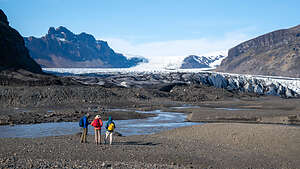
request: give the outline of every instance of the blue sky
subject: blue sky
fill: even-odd
[[[192,0],[84,0],[0,0],[0,7],[7,15],[12,27],[16,28],[23,36],[43,36],[48,30],[50,26],[64,26],[76,33],[84,32],[92,34],[98,39],[106,40],[114,50],[127,54],[140,55],[151,58],[157,62],[171,62],[191,54],[195,54],[199,55],[226,52],[230,48],[244,41],[274,30],[292,27],[300,24],[300,16],[299,11],[300,1],[294,0],[253,0],[249,1],[233,0],[209,0],[211,1]]]

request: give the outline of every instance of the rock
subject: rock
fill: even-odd
[[[0,115],[0,125],[5,125],[9,124],[10,117],[7,115]]]
[[[112,166],[113,165],[103,162],[101,165],[101,167],[107,168]]]
[[[66,28],[62,26],[56,28],[50,27],[47,34],[41,38],[31,37],[25,37],[25,43],[31,54],[33,58],[40,64],[45,67],[49,67],[80,68],[126,68],[130,67],[135,66],[140,63],[147,62],[149,61],[145,58],[137,57],[133,57],[129,59],[122,54],[116,53],[109,47],[106,41],[96,40],[92,35],[85,33],[75,34]]]
[[[201,57],[193,55],[191,55],[189,56],[184,59],[182,64],[180,68],[182,69],[199,68],[210,68],[209,63],[210,63],[208,59],[205,57]]]
[[[121,137],[122,135],[122,134],[116,131],[112,134],[115,136],[117,136]]]
[[[2,22],[8,25],[9,25],[9,23],[7,17],[4,12],[0,9],[0,22]]]
[[[25,46],[23,38],[15,29],[11,28],[8,24],[7,18],[3,11],[0,8],[0,52],[0,61],[1,59],[0,66],[0,71],[9,69],[11,70],[15,70],[22,69],[30,71],[30,72],[43,74],[43,72],[40,66],[31,58],[27,49]]]
[[[247,41],[240,44],[232,48],[228,52],[228,56],[223,60],[221,64],[217,69],[217,71],[232,73],[246,74],[259,75],[280,76],[293,77],[300,77],[300,67],[296,65],[298,65],[300,57],[299,53],[300,47],[300,25],[287,29],[277,30]]]
[[[225,57],[225,56],[220,55],[218,56],[211,56],[205,57],[207,56],[201,56],[191,55],[185,58],[184,57],[183,63],[182,63],[180,68],[183,69],[201,68],[210,68],[211,63],[212,63]]]
[[[60,122],[64,120],[61,118],[56,118],[52,121],[56,122]]]
[[[164,85],[160,88],[158,89],[161,91],[165,92],[169,92],[177,85],[173,84],[167,84],[165,85]]]
[[[127,88],[128,86],[129,88],[128,82],[127,82],[124,81],[120,83],[120,85]]]

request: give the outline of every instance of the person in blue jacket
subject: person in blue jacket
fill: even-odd
[[[80,119],[79,126],[82,127],[83,130],[82,133],[80,142],[82,143],[86,143],[87,142],[87,138],[85,137],[87,137],[88,129],[88,125],[90,124],[88,120],[89,116],[88,112],[86,115],[85,115]]]

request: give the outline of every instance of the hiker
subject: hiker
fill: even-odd
[[[83,143],[87,143],[87,137],[86,139],[88,131],[89,120],[88,122],[89,114],[88,112],[87,114],[82,117],[79,122],[79,126],[83,129],[81,136],[81,138],[80,142]]]
[[[115,124],[112,120],[111,116],[109,116],[109,120],[107,122],[105,127],[107,131],[106,130],[106,135],[104,140],[106,145],[107,141],[108,135],[110,138],[110,146],[112,143],[112,136],[115,128],[116,128]]]
[[[101,144],[101,128],[103,125],[103,123],[100,115],[96,115],[96,116],[91,124],[94,128],[95,130],[95,140],[96,144]]]

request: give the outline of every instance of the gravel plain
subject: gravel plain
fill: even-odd
[[[93,115],[102,113],[105,120],[110,114],[115,119],[134,119],[147,117],[135,112],[137,110],[153,110],[158,109],[166,111],[182,112],[188,114],[187,121],[202,122],[208,122],[207,124],[180,128],[155,134],[123,137],[116,136],[112,146],[94,144],[94,135],[88,135],[88,144],[79,144],[79,135],[72,135],[32,138],[0,138],[0,168],[293,168],[300,168],[300,129],[299,124],[300,120],[300,108],[299,99],[283,99],[278,97],[260,96],[254,94],[229,91],[204,85],[182,85],[168,86],[153,86],[149,88],[127,88],[116,86],[83,85],[68,79],[61,80],[56,78],[37,81],[34,76],[26,76],[26,83],[1,78],[0,95],[0,125],[28,124],[35,123],[69,121],[77,121],[85,112],[89,112]],[[107,110],[116,108],[133,110],[128,112]],[[180,109],[171,108],[180,106],[186,106],[186,108]],[[24,79],[23,74],[20,79]]]
[[[1,146],[0,153],[1,168],[296,168],[300,167],[300,127],[281,125],[222,123],[215,124],[214,123],[201,125],[179,128],[152,135],[145,135],[122,137],[115,137],[114,145],[96,145],[93,141],[93,135],[88,135],[88,144],[83,144],[79,143],[79,136],[75,135],[35,138],[1,138],[0,141]]]

